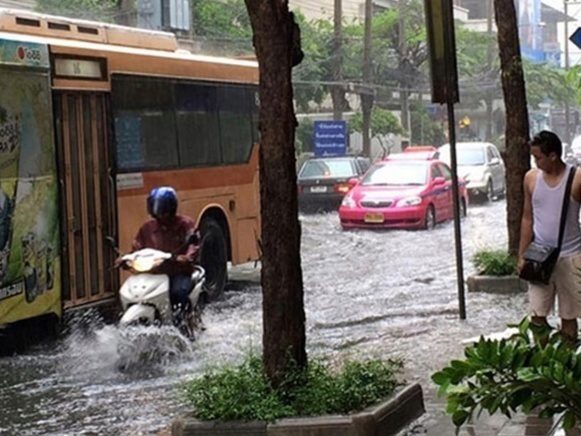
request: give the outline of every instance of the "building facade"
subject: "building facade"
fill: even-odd
[[[564,12],[563,2],[559,5],[550,0],[515,0],[522,56],[534,62],[546,62],[556,65],[562,64],[563,48],[560,43],[559,31],[567,16]],[[487,31],[489,18],[490,17],[494,31],[496,27],[494,23],[492,0],[454,0],[455,10],[455,17],[473,30],[480,31]],[[570,15],[569,21],[575,20]]]
[[[289,8],[292,10],[299,10],[308,19],[316,20],[321,19],[333,20],[335,7],[335,0],[289,0]],[[364,17],[364,10],[365,0],[342,0],[341,3],[343,22],[348,23],[355,21],[363,21]],[[373,0],[374,7],[380,9],[392,7],[398,3],[398,0]]]

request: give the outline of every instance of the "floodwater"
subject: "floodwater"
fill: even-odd
[[[303,232],[302,257],[307,325],[307,344],[309,355],[339,360],[352,357],[404,358],[406,380],[422,382],[428,403],[435,401],[429,376],[454,357],[462,356],[462,339],[504,329],[507,323],[519,321],[526,311],[526,295],[466,294],[467,321],[459,320],[454,238],[454,228],[451,222],[438,225],[433,231],[341,231],[336,213],[301,216]],[[166,431],[175,416],[188,410],[180,400],[179,384],[215,363],[238,362],[251,350],[259,351],[261,343],[261,299],[258,270],[250,264],[233,268],[231,277],[236,279],[222,301],[208,306],[204,315],[205,329],[193,345],[186,343],[171,329],[120,333],[114,326],[105,326],[96,318],[89,329],[71,326],[71,333],[59,341],[39,346],[23,354],[0,359],[0,435],[45,435],[113,434],[122,435],[154,434]],[[505,201],[470,206],[467,218],[462,221],[463,254],[466,277],[474,271],[470,258],[478,249],[507,247]],[[429,412],[419,423],[425,432],[438,417]],[[126,371],[118,370],[120,353],[125,360]]]

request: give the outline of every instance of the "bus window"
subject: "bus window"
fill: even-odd
[[[217,89],[215,85],[207,85],[184,82],[177,82],[176,87],[176,113],[178,136],[180,163],[181,167],[201,165],[218,165],[222,160],[219,141],[219,127],[217,105]]]
[[[117,164],[119,172],[151,169],[174,168],[178,166],[177,138],[175,124],[174,99],[174,88],[171,80],[157,79],[127,76],[114,76],[112,84],[112,98],[115,120],[115,133],[117,145]]]
[[[253,142],[252,133],[252,122],[249,107],[249,99],[251,94],[246,87],[222,85],[218,90],[219,115],[220,119],[220,136],[224,164],[243,163],[248,161]]]

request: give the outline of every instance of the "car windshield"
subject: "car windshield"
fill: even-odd
[[[401,162],[390,164],[376,165],[370,169],[360,184],[367,186],[374,185],[425,185],[427,176],[426,164],[422,164]]]
[[[323,160],[313,159],[315,160],[310,160],[305,163],[298,177],[302,179],[328,177],[351,177],[355,175],[351,161],[346,159],[333,159]]]
[[[457,166],[476,166],[485,164],[485,158],[484,151],[485,151],[483,147],[458,147],[456,155],[457,155]],[[445,146],[440,149],[440,159],[447,163],[451,163],[450,152],[449,147]]]

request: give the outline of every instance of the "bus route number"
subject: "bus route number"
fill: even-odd
[[[41,51],[39,49],[19,46],[17,52],[18,58],[22,61],[36,62],[40,62],[42,57]]]

